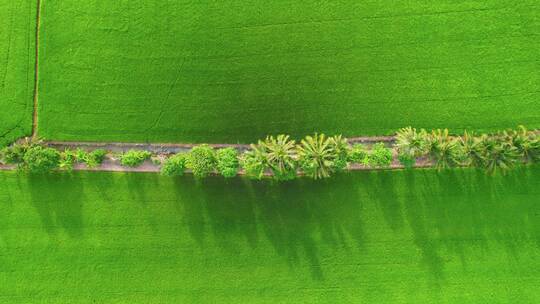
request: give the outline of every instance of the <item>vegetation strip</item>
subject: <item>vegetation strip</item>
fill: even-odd
[[[3,149],[0,155],[0,159],[4,166],[0,169],[16,169],[33,173],[44,173],[54,170],[85,170],[159,172],[168,176],[179,176],[187,172],[192,174],[197,178],[204,178],[210,175],[218,174],[228,178],[241,174],[257,180],[267,176],[277,180],[290,180],[302,175],[317,179],[326,178],[336,173],[348,170],[396,169],[419,167],[434,167],[440,170],[456,167],[475,167],[484,168],[488,173],[503,172],[521,164],[538,162],[540,158],[540,134],[536,131],[529,131],[522,126],[515,130],[508,130],[490,135],[485,134],[477,135],[467,132],[462,136],[450,136],[448,130],[433,130],[429,132],[423,129],[417,130],[411,127],[400,129],[394,138],[386,142],[353,143],[339,135],[328,137],[323,134],[308,135],[298,143],[287,135],[269,136],[248,147],[244,145],[226,145],[212,146],[205,144],[195,146],[183,145],[171,145],[167,148],[182,149],[174,153],[164,150],[155,151],[133,149],[125,150],[86,149],[80,148],[72,149],[28,139]]]

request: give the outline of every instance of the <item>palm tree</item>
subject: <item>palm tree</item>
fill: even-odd
[[[435,167],[439,170],[450,168],[460,164],[461,157],[460,148],[457,140],[449,136],[448,128],[443,130],[439,129],[437,130],[433,130],[428,140],[429,154],[430,157],[435,164]]]
[[[484,136],[482,138],[482,145],[484,146],[485,156],[485,161],[484,166],[487,172],[491,174],[495,174],[497,170],[501,170],[503,173],[512,168],[520,160],[520,155],[517,148],[513,146],[504,140],[503,136],[499,135],[500,136],[490,136],[492,137]]]
[[[336,158],[336,155],[333,149],[331,141],[322,134],[316,134],[313,136],[306,136],[297,147],[297,151],[299,158],[299,163],[306,175],[316,179],[329,177],[333,171],[334,167],[334,162]]]
[[[240,158],[240,163],[245,172],[246,175],[251,178],[260,179],[262,178],[265,172],[268,167],[268,164],[266,155],[266,151],[261,147],[259,145],[251,144],[251,149],[243,153]]]
[[[396,146],[400,155],[404,155],[409,158],[413,159],[418,157],[422,157],[428,153],[428,136],[427,132],[423,128],[419,131],[411,127],[407,127],[399,130],[396,135]]]
[[[333,167],[336,171],[340,171],[346,168],[348,164],[348,159],[349,151],[351,148],[346,138],[343,138],[342,135],[336,135],[328,138],[330,147],[333,153],[335,158],[333,162]]]
[[[473,133],[469,133],[465,130],[464,136],[460,138],[459,143],[462,156],[461,158],[461,162],[468,166],[479,167],[483,167],[485,162],[485,148],[483,144],[487,136],[483,134],[480,138]]]
[[[503,132],[502,136],[505,141],[512,146],[516,148],[517,151],[524,161],[529,162],[540,161],[540,141],[534,133],[530,132],[523,126],[519,126],[519,130],[508,130]]]
[[[295,141],[289,139],[289,136],[281,134],[276,137],[271,136],[267,136],[265,140],[258,143],[259,147],[263,150],[266,155],[266,161],[273,172],[276,179],[283,180],[293,179],[296,175],[296,170]]]

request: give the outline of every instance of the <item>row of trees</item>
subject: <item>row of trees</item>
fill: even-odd
[[[20,170],[36,173],[41,173],[59,169],[70,171],[76,163],[82,163],[91,168],[99,166],[108,155],[113,160],[118,160],[122,166],[135,167],[150,159],[157,165],[161,165],[161,174],[168,176],[182,175],[189,169],[196,178],[203,178],[212,174],[219,174],[227,178],[236,176],[242,170],[247,177],[258,179],[269,176],[277,180],[288,180],[296,178],[300,174],[316,179],[326,178],[355,164],[373,168],[383,168],[391,165],[396,153],[399,162],[409,169],[419,160],[430,163],[439,170],[460,166],[467,166],[483,168],[490,173],[508,170],[519,164],[536,162],[540,161],[540,138],[537,132],[531,132],[522,127],[516,130],[509,130],[490,135],[465,132],[464,136],[450,136],[448,130],[433,130],[429,132],[408,127],[398,130],[393,147],[389,148],[383,143],[378,143],[368,146],[360,144],[351,144],[340,135],[328,137],[323,134],[310,135],[297,142],[287,135],[269,136],[255,144],[250,145],[250,149],[242,153],[231,147],[216,150],[205,144],[195,147],[186,153],[180,153],[170,156],[163,160],[147,151],[133,150],[118,154],[113,154],[101,149],[88,152],[81,149],[60,151],[45,146],[38,142],[26,141],[0,150],[0,162],[8,164],[16,164]]]
[[[376,144],[370,150],[359,144],[351,145],[341,135],[328,137],[323,134],[316,134],[312,136],[307,136],[298,143],[287,135],[270,136],[251,145],[250,149],[241,154],[234,148],[227,148],[215,150],[207,145],[202,145],[195,147],[188,153],[175,154],[164,161],[161,168],[162,174],[170,176],[181,175],[188,169],[198,178],[202,178],[217,172],[225,177],[235,177],[242,168],[245,175],[251,178],[258,179],[268,176],[278,180],[288,180],[296,178],[299,173],[316,179],[329,177],[333,173],[345,170],[352,163],[359,163],[370,166],[379,167],[388,167],[392,162],[392,150],[388,148],[382,143]]]
[[[450,136],[447,129],[439,129],[429,132],[423,129],[418,130],[410,127],[401,129],[397,132],[395,145],[398,153],[398,160],[406,167],[412,167],[418,159],[427,159],[439,170],[460,166],[483,168],[490,174],[500,171],[504,172],[519,164],[536,162],[540,161],[540,137],[537,132],[528,131],[525,127],[521,126],[516,130],[508,130],[490,135],[467,132],[462,136]]]

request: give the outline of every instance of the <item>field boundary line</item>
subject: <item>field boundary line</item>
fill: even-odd
[[[36,138],[37,137],[38,119],[38,100],[39,78],[39,48],[40,26],[41,4],[41,0],[37,0],[36,17],[36,22],[35,45],[35,52],[34,75],[34,81],[33,104],[33,115],[31,137]]]

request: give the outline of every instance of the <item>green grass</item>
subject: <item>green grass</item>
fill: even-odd
[[[290,183],[251,182],[237,178],[226,182],[219,178],[213,178],[197,183],[190,177],[175,179],[148,174],[75,173],[71,176],[27,177],[10,172],[0,172],[0,303],[344,303],[538,303],[540,299],[540,172],[537,167],[517,171],[509,175],[492,177],[472,170],[456,170],[446,174],[423,169],[410,172],[366,172],[344,175],[325,181],[298,180]]]
[[[174,0],[92,1],[44,1],[42,15],[40,98],[40,134],[49,139],[109,141],[206,142],[251,142],[268,134],[288,133],[296,137],[317,131],[329,134],[359,135],[388,134],[407,125],[429,128],[447,127],[459,134],[465,128],[488,131],[525,124],[532,128],[540,128],[540,18],[540,6],[537,0],[399,1],[390,4],[377,0],[301,1],[180,1]]]
[[[20,0],[0,0],[0,147],[31,133],[32,123],[35,49],[36,1]]]

